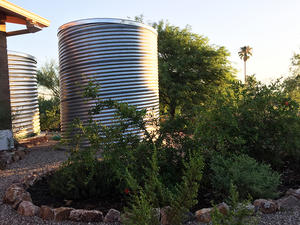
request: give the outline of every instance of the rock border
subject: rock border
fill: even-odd
[[[20,160],[24,159],[25,155],[29,153],[30,151],[26,148],[22,146],[18,146],[18,147],[13,149],[7,150],[1,150],[0,153],[0,170],[4,170],[7,166],[8,165],[14,162],[16,162]]]
[[[53,174],[58,168],[47,168],[39,172],[34,172],[30,175],[26,176],[18,183],[14,183],[8,187],[3,197],[3,203],[9,204],[16,210],[18,214],[25,216],[38,216],[45,220],[49,220],[60,221],[69,220],[79,222],[121,222],[121,213],[117,210],[111,208],[104,217],[102,212],[97,210],[73,209],[75,208],[65,207],[51,208],[51,207],[44,205],[40,207],[33,204],[30,193],[26,191],[29,187],[33,185],[44,177]]]
[[[33,204],[30,193],[25,190],[44,177],[52,174],[59,168],[46,168],[39,172],[34,172],[30,175],[26,176],[18,183],[13,183],[6,191],[3,197],[3,202],[12,206],[20,215],[27,216],[38,216],[44,220],[62,221],[67,220],[78,222],[108,222],[112,223],[117,222],[122,222],[121,213],[115,209],[110,209],[106,215],[104,216],[102,212],[98,210],[75,209],[68,207],[62,207],[54,208],[44,205],[40,207]],[[265,214],[274,213],[277,211],[290,209],[296,207],[300,207],[300,188],[298,189],[290,189],[286,192],[285,196],[277,200],[268,199],[258,199],[248,206],[247,207],[255,213],[260,212]],[[204,208],[199,210],[194,213],[189,213],[187,221],[191,221],[196,220],[202,223],[209,223],[211,220],[211,214],[215,208]],[[155,214],[162,225],[168,225],[168,211],[171,207],[167,206],[166,207],[154,209],[156,213]],[[230,209],[226,203],[222,202],[215,207],[223,214],[226,215]],[[123,219],[128,218],[128,215],[124,214]]]

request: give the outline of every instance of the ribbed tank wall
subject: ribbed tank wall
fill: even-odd
[[[37,77],[36,60],[33,56],[26,54],[12,51],[8,51],[8,64],[9,74],[10,96],[11,102],[12,124],[14,135],[18,137],[25,137],[32,134],[36,134],[40,132],[39,108],[38,105]]]
[[[88,113],[93,106],[93,102],[87,100],[83,98],[83,91],[87,86],[89,81],[93,81],[100,85],[99,95],[101,99],[111,99],[130,104],[135,106],[139,109],[145,109],[152,112],[157,116],[159,115],[158,67],[157,42],[157,32],[151,27],[143,24],[128,20],[114,19],[89,19],[71,22],[60,27],[58,32],[59,44],[60,77],[61,89],[61,125],[62,133],[64,133],[75,118],[79,118],[83,121],[89,117]],[[100,122],[105,125],[112,124],[113,110],[104,110],[100,114],[93,117],[95,121]]]

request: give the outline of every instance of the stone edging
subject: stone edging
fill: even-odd
[[[33,204],[30,193],[25,190],[44,177],[53,174],[57,168],[44,169],[44,170],[40,172],[36,172],[31,175],[25,176],[20,183],[15,183],[10,186],[6,191],[3,198],[3,202],[12,206],[20,215],[29,216],[38,216],[45,220],[52,220],[57,221],[70,220],[80,222],[120,222],[120,212],[114,209],[110,209],[108,213],[104,217],[102,212],[97,210],[92,210],[76,209],[67,207],[51,208],[47,206],[42,206],[40,207]]]
[[[94,210],[76,209],[67,207],[51,208],[45,205],[40,207],[33,204],[30,193],[25,190],[44,177],[53,174],[58,168],[47,168],[39,172],[35,172],[31,175],[25,176],[20,183],[14,183],[7,189],[3,198],[3,202],[12,206],[20,215],[29,216],[38,216],[45,220],[51,220],[58,221],[69,220],[79,222],[121,222],[121,214],[118,210],[110,209],[104,218],[102,211]],[[300,188],[298,189],[289,189],[284,197],[275,201],[275,200],[258,199],[248,206],[246,207],[255,212],[259,211],[262,213],[274,213],[279,210],[293,208],[297,206],[300,207]],[[190,213],[188,220],[196,220],[203,223],[209,223],[211,220],[211,213],[214,208],[206,208],[196,211],[195,214]],[[168,205],[167,207],[155,209],[158,212],[156,214],[162,225],[168,224],[167,212],[169,207]],[[216,206],[222,214],[226,214],[230,211],[229,207],[226,203],[222,203]],[[123,218],[127,218],[125,214]]]
[[[28,152],[30,151],[26,148],[19,146],[18,148],[10,150],[4,150],[0,151],[0,170],[4,170],[6,167],[8,165],[12,163],[20,160],[24,158],[26,154],[30,153]]]

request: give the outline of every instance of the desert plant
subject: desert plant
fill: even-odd
[[[150,225],[159,224],[159,221],[155,209],[164,206],[170,206],[166,208],[166,212],[168,219],[168,223],[174,225],[179,225],[184,221],[186,214],[197,202],[197,195],[199,186],[199,182],[202,178],[203,160],[199,152],[190,152],[188,159],[189,160],[184,162],[184,168],[183,175],[181,178],[181,182],[176,184],[175,190],[173,192],[169,190],[164,182],[161,178],[158,163],[156,150],[154,150],[150,163],[150,167],[145,169],[146,175],[144,185],[140,187],[139,181],[130,174],[128,174],[128,184],[132,191],[130,208],[126,208],[127,216],[125,223],[129,225],[138,224]]]
[[[265,162],[272,165],[272,169],[281,170],[284,163],[288,161],[290,165],[299,165],[300,159],[300,118],[298,114],[299,106],[296,102],[287,96],[280,81],[267,85],[257,82],[253,77],[249,77],[247,85],[235,82],[231,86],[226,93],[218,93],[212,97],[210,101],[204,106],[199,106],[198,118],[196,122],[195,138],[198,139],[199,144],[210,152],[218,151],[224,154],[246,154],[261,162]]]
[[[278,196],[277,188],[280,183],[280,175],[272,170],[267,164],[259,163],[254,159],[246,155],[234,155],[225,157],[220,154],[215,154],[212,159],[210,167],[213,173],[212,175],[212,186],[216,193],[224,198],[230,194],[230,184],[233,183],[243,199],[246,199],[249,194],[254,198],[273,198]]]

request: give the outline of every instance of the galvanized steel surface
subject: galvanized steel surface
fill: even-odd
[[[84,121],[89,118],[88,112],[95,103],[83,98],[83,92],[89,83],[89,81],[97,82],[101,87],[99,91],[99,95],[101,99],[111,99],[127,103],[135,106],[139,109],[146,109],[153,112],[157,117],[159,113],[158,69],[157,46],[157,32],[151,27],[143,24],[128,20],[114,19],[88,19],[71,22],[60,27],[58,32],[59,44],[60,77],[61,89],[61,124],[63,134],[76,117]],[[105,125],[111,125],[113,116],[113,110],[104,110],[100,114],[93,117],[94,121],[98,121]]]
[[[10,96],[11,101],[12,123],[14,135],[22,137],[27,136],[31,134],[40,132],[39,110],[38,103],[37,78],[36,60],[33,56],[26,54],[12,51],[8,51],[8,64],[9,74]]]

